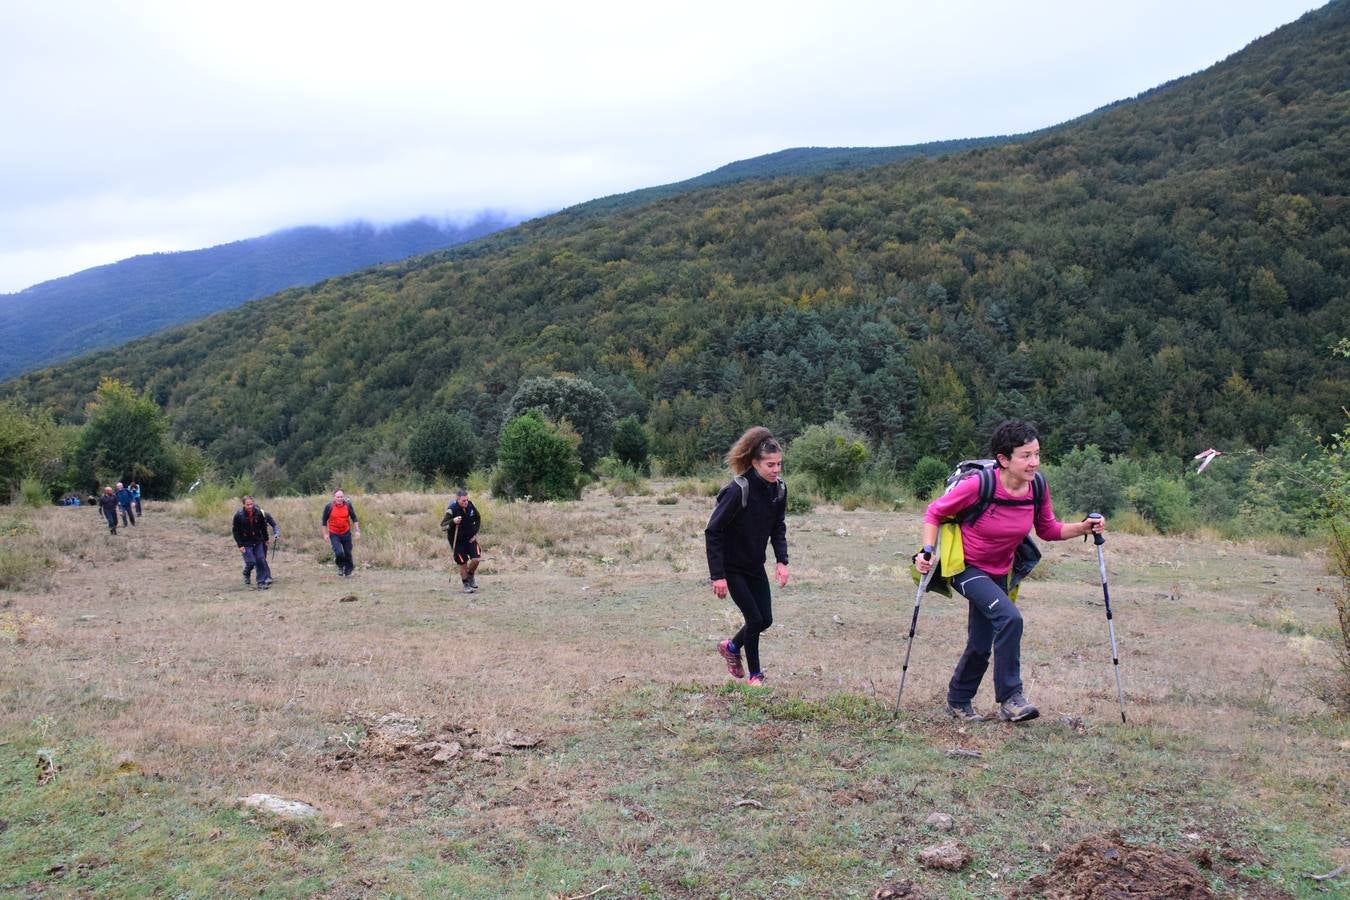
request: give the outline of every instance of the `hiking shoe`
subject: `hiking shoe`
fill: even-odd
[[[766,677],[763,673],[755,673],[749,676],[747,683],[749,687],[763,687],[767,688]]]
[[[476,581],[476,577],[471,575],[469,582],[469,586],[476,591],[479,587]]]
[[[463,582],[462,584],[464,593],[469,594],[474,593],[474,589],[469,582]]]
[[[251,585],[251,579],[249,575],[243,575],[243,585],[247,586]]]
[[[954,718],[960,721],[969,722],[981,722],[986,721],[986,717],[976,711],[970,702],[959,703],[948,701],[946,705],[947,712]]]
[[[734,678],[739,679],[745,677],[745,672],[741,660],[739,651],[733,652],[730,648],[730,640],[724,640],[718,644],[718,653],[726,662],[728,672]]]
[[[1021,693],[1017,693],[1008,698],[1000,705],[998,715],[1001,720],[1009,722],[1019,722],[1031,720],[1039,716],[1039,710],[1033,705],[1029,703]]]

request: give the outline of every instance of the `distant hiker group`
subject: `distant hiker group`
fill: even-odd
[[[123,527],[136,524],[136,517],[141,514],[140,486],[136,482],[128,486],[121,482],[117,482],[116,487],[106,486],[94,502],[106,519],[110,533],[116,536],[119,516]]]
[[[259,591],[269,589],[273,582],[269,559],[269,543],[274,547],[282,536],[275,518],[256,504],[253,496],[243,496],[241,508],[234,514],[232,525],[233,538],[243,560],[243,584],[253,585],[252,576],[256,570],[256,586]],[[460,488],[447,507],[439,528],[447,534],[465,593],[478,591],[476,573],[482,556],[477,537],[482,518],[469,498],[467,490]],[[342,489],[337,489],[321,513],[322,538],[331,547],[338,577],[350,577],[354,571],[353,541],[361,536],[359,517],[353,504]],[[115,534],[115,517],[108,521]]]

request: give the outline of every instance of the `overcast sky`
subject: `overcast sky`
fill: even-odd
[[[1021,0],[889,0],[617,2],[467,2],[233,0],[229,3],[174,0],[0,0],[0,293],[140,253],[199,248],[295,225],[463,217],[485,208],[532,213],[696,175],[735,160],[798,146],[882,146],[1026,131],[1062,121],[1210,65],[1321,3],[1298,0]]]

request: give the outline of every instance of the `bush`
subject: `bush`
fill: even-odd
[[[1189,520],[1191,511],[1189,493],[1181,480],[1165,475],[1154,475],[1145,478],[1127,490],[1127,497],[1133,509],[1162,534],[1173,533],[1183,529]]]
[[[1080,513],[1099,512],[1109,517],[1119,508],[1123,499],[1123,490],[1119,479],[1097,446],[1089,444],[1084,448],[1070,451],[1046,478],[1052,480],[1056,509],[1065,513],[1076,512]]]
[[[869,455],[867,448],[860,436],[851,428],[846,417],[840,415],[824,425],[811,426],[792,442],[789,449],[789,460],[792,467],[812,475],[826,499],[833,499],[850,489],[856,487],[860,481]]]
[[[461,479],[473,469],[476,452],[476,439],[468,421],[440,410],[429,415],[414,429],[408,443],[407,459],[413,470],[430,480],[442,477],[451,480]]]
[[[288,483],[288,479],[285,469],[277,463],[275,457],[267,457],[259,462],[254,468],[252,474],[252,479],[258,491],[264,496],[271,497],[279,495],[285,488]]]
[[[568,500],[577,498],[579,489],[580,459],[578,452],[580,437],[570,429],[550,422],[538,411],[532,410],[507,423],[502,432],[498,450],[498,466],[492,489],[494,494],[511,499],[526,498],[537,500]]]
[[[50,490],[39,479],[29,476],[21,479],[18,488],[18,497],[25,505],[36,508],[45,506],[51,502]]]
[[[545,418],[558,422],[566,420],[579,437],[577,452],[582,463],[588,468],[610,449],[615,426],[615,413],[613,404],[605,394],[589,382],[580,379],[563,377],[536,377],[524,380],[508,403],[506,419],[508,425],[528,410],[540,410]],[[501,450],[499,445],[498,456],[500,461]]]
[[[921,501],[930,500],[941,490],[954,467],[933,456],[924,456],[918,460],[909,476],[909,487],[915,498]]]
[[[609,489],[614,496],[645,495],[651,493],[644,475],[638,468],[612,457],[605,457],[597,465],[597,474],[610,482]]]
[[[650,440],[646,430],[634,415],[623,417],[616,423],[612,447],[614,455],[622,462],[635,469],[643,472],[647,467],[650,448]]]

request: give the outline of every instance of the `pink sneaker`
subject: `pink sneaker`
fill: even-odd
[[[745,675],[739,652],[733,652],[730,648],[730,640],[724,640],[718,644],[718,654],[726,661],[727,669],[731,676],[738,679],[743,678]]]
[[[768,687],[765,676],[761,672],[750,676],[747,683],[752,687]]]

